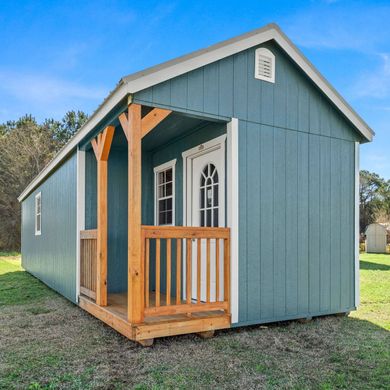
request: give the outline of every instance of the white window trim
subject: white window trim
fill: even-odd
[[[158,173],[168,169],[172,167],[172,224],[162,225],[165,226],[175,226],[175,211],[176,207],[175,202],[175,170],[177,159],[174,159],[158,166],[154,167],[154,225],[159,227],[158,220],[158,213],[157,190],[157,177]]]
[[[275,56],[269,49],[265,48],[257,48],[255,52],[255,73],[254,78],[273,83],[275,83]],[[264,57],[269,57],[271,60],[271,73],[272,77],[266,77],[259,74],[259,68],[258,57],[259,55],[266,56]]]
[[[35,232],[35,236],[40,236],[42,231],[42,201],[41,192],[40,192],[35,195],[35,210],[34,214]],[[38,215],[37,210],[38,199],[39,199],[40,205],[40,211],[39,215],[40,221],[40,228],[38,231],[37,223],[37,219]]]

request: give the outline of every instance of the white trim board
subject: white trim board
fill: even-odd
[[[354,244],[355,254],[354,252],[355,258],[355,308],[360,304],[360,272],[359,249],[360,221],[359,205],[359,184],[360,180],[359,153],[359,143],[355,141],[355,193],[354,216],[354,225],[355,230],[354,235],[355,240]]]
[[[78,148],[77,153],[77,212],[76,216],[77,220],[76,224],[77,228],[76,235],[76,299],[77,301],[80,294],[80,231],[85,229],[85,151],[83,151]]]
[[[231,250],[231,320],[233,324],[238,322],[239,294],[239,184],[239,166],[238,131],[238,119],[232,117],[232,121],[227,124],[227,224],[231,230],[231,240],[230,244]]]
[[[172,60],[122,78],[114,90],[98,108],[88,121],[65,147],[59,152],[48,166],[31,182],[18,198],[20,202],[58,165],[109,112],[127,96],[211,63],[272,40],[278,43],[281,47],[301,69],[325,94],[368,141],[372,140],[375,133],[332,86],[328,82],[302,53],[289,39],[276,24],[269,24],[264,27],[219,43],[206,48]]]

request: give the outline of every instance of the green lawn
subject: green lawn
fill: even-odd
[[[219,332],[215,338],[206,341],[192,335],[158,339],[152,348],[143,348],[126,339],[63,298],[23,271],[17,255],[0,254],[0,389],[113,389],[208,388],[323,389],[390,389],[390,255],[361,255],[361,307],[348,317],[325,317],[303,324],[294,321],[266,326],[256,326]]]

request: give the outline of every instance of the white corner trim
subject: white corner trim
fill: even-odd
[[[355,254],[355,305],[357,308],[360,303],[360,272],[359,249],[360,223],[359,202],[359,189],[360,177],[359,158],[360,160],[359,151],[360,143],[355,141],[355,208],[354,206],[355,212],[354,218],[355,226],[355,240],[354,244]]]
[[[35,196],[35,200],[34,205],[35,203],[34,214],[34,220],[35,232],[35,236],[40,236],[42,233],[42,197],[41,192],[38,192]],[[37,206],[39,200],[40,206],[40,211],[39,215],[40,219],[40,227],[38,231],[37,222],[37,218],[38,214],[37,211],[38,207]]]
[[[85,229],[85,151],[83,151],[78,148],[77,153],[77,203],[76,220],[77,218],[76,227],[76,299],[78,300],[80,293],[80,231]]]
[[[239,287],[239,203],[239,180],[238,137],[238,118],[233,118],[227,125],[227,208],[227,226],[229,226],[231,230],[231,314],[231,319],[232,323],[238,323]]]
[[[158,166],[154,167],[154,225],[158,227],[157,198],[157,173],[158,173],[172,167],[172,208],[173,206],[172,213],[172,222],[171,226],[175,226],[176,222],[175,218],[176,214],[176,192],[175,194],[176,188],[176,166],[177,158],[169,161]]]

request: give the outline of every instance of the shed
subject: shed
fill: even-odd
[[[373,131],[275,24],[264,27],[123,78],[71,141],[19,196],[22,207],[22,262],[25,269],[78,305],[129,338],[149,345],[153,338],[187,333],[208,332],[224,328],[349,312],[358,306],[358,209],[359,145],[372,140]]]
[[[386,253],[387,240],[388,236],[388,231],[385,225],[378,223],[373,223],[368,226],[365,233],[366,237],[366,253]]]

